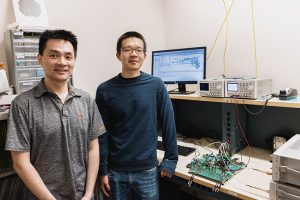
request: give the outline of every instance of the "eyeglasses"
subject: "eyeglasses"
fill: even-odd
[[[126,54],[132,54],[133,52],[134,50],[136,54],[143,54],[144,53],[144,49],[143,48],[139,48],[133,49],[129,47],[125,47],[121,48],[121,51]]]

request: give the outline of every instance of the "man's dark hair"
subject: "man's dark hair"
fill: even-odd
[[[128,38],[133,37],[138,38],[142,40],[144,45],[144,52],[146,52],[147,48],[145,39],[144,39],[143,35],[135,31],[131,31],[127,32],[120,36],[117,43],[117,47],[116,49],[118,53],[120,53],[122,46],[122,41]]]
[[[44,49],[45,51],[47,41],[51,39],[59,39],[63,40],[68,41],[72,44],[74,51],[75,58],[76,58],[77,52],[77,45],[78,43],[77,38],[72,32],[65,30],[60,29],[58,30],[47,30],[43,32],[40,36],[39,43],[39,54],[42,55],[43,55]]]

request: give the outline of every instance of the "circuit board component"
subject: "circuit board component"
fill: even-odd
[[[222,184],[224,183],[237,173],[237,171],[238,171],[246,167],[246,164],[242,162],[238,162],[237,159],[231,159],[229,155],[228,156],[226,152],[221,154],[205,154],[199,158],[194,158],[186,167],[190,168],[189,173],[210,179]]]

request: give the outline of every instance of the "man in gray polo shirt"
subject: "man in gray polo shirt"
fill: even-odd
[[[14,169],[26,185],[27,187],[24,192],[24,199],[64,199],[69,200],[74,199],[81,199],[88,200],[92,198],[99,166],[99,149],[98,138],[105,130],[100,114],[93,98],[85,92],[81,90],[73,88],[69,83],[69,79],[72,74],[75,62],[77,50],[77,37],[72,33],[65,30],[52,30],[43,32],[40,38],[38,60],[45,72],[45,77],[40,81],[36,87],[16,97],[12,103],[9,118],[6,145],[6,149],[11,151]]]

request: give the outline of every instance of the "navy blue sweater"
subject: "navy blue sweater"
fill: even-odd
[[[102,176],[107,174],[107,169],[123,171],[132,171],[149,169],[158,165],[156,149],[157,143],[157,125],[161,124],[163,142],[165,147],[165,153],[163,161],[160,165],[160,170],[164,169],[173,174],[175,170],[178,158],[178,151],[176,141],[176,131],[174,119],[174,114],[171,101],[162,81],[158,78],[145,73],[141,71],[141,75],[135,78],[127,79],[123,78],[120,74],[105,82],[99,85],[96,94],[96,101],[105,125],[107,132],[100,136],[100,173]]]

